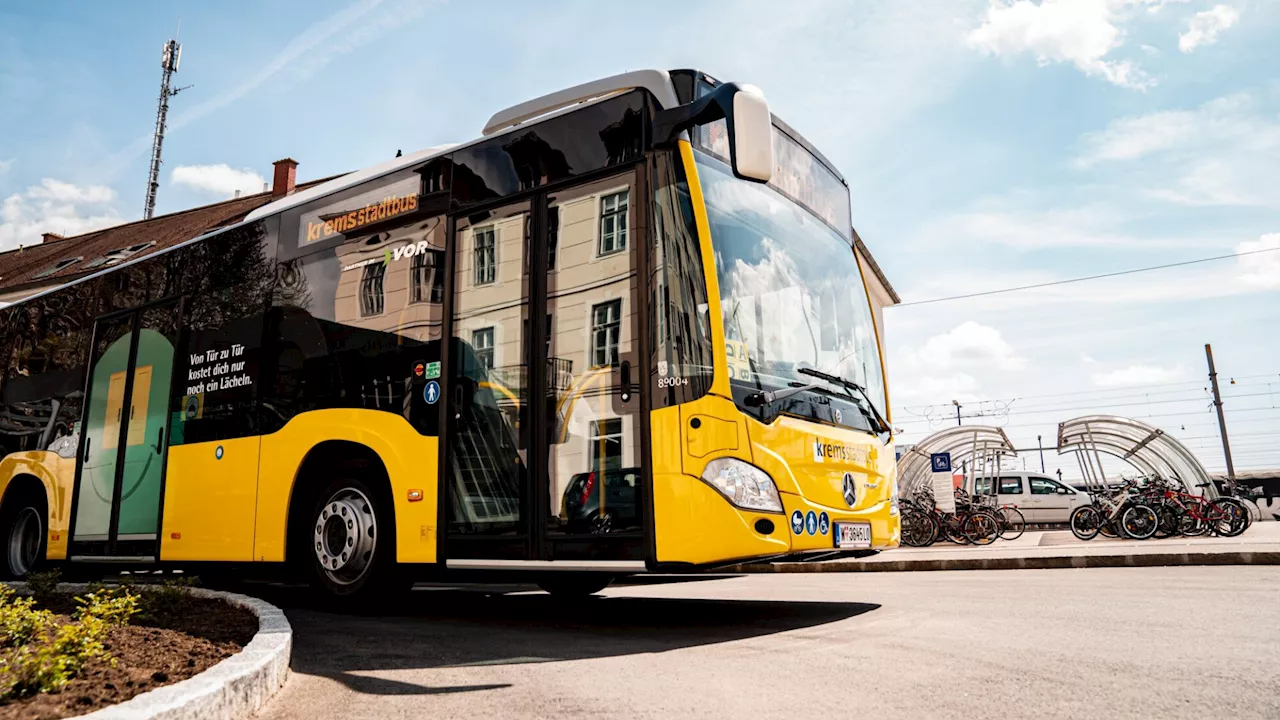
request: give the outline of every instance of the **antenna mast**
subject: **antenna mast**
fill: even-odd
[[[163,71],[150,164],[143,219],[151,219],[154,213],[157,190],[158,190],[163,141],[166,129],[169,99],[186,88],[171,88],[172,75],[178,71],[181,49],[181,45],[175,40],[169,40],[163,45],[162,64]]]

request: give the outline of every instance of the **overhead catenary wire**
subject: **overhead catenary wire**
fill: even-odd
[[[1240,252],[1161,265],[1136,268],[1120,271],[1013,287],[924,300],[899,303],[892,307],[905,307],[986,296],[1068,284],[1153,271],[1247,256],[1262,253],[1280,251],[1280,246]]]

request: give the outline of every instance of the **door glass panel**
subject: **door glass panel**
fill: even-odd
[[[524,270],[529,238],[529,203],[520,203],[458,219],[455,233],[453,335],[451,340],[450,377],[443,390],[449,413],[449,533],[456,534],[514,535],[523,533],[526,514],[528,375],[527,319],[529,315],[528,277]]]
[[[128,419],[121,487],[118,537],[123,540],[141,540],[154,538],[157,531],[162,470],[164,464],[170,390],[174,360],[174,347],[177,340],[177,306],[170,306],[142,310],[137,334],[137,346],[133,385],[130,400],[127,404]],[[224,362],[230,365],[238,361],[229,356]]]
[[[125,402],[125,386],[127,377],[133,315],[126,315],[97,323],[89,380],[89,396],[83,431],[85,437],[73,539],[79,541],[99,541],[108,539],[117,462]]]
[[[548,197],[549,236],[556,238],[555,263],[547,278],[548,343],[547,348],[549,446],[547,450],[548,532],[554,534],[607,534],[640,529],[639,368],[637,238],[634,175],[629,174],[556,193]],[[630,391],[623,393],[623,379],[629,382]]]

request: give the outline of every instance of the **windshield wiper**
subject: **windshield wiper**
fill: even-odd
[[[798,368],[796,372],[840,385],[848,391],[852,390],[858,392],[866,402],[867,407],[863,409],[868,418],[874,420],[877,426],[877,432],[891,433],[891,428],[878,411],[865,388],[857,383],[839,376],[827,373],[810,368]],[[861,409],[861,404],[857,403]],[[865,411],[869,409],[869,414]]]
[[[821,383],[811,383],[804,385],[795,385],[775,391],[759,391],[751,393],[744,397],[744,403],[750,407],[762,407],[806,391],[810,391],[823,388]]]

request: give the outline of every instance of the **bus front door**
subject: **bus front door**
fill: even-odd
[[[157,558],[160,508],[169,426],[170,389],[181,314],[180,302],[168,301],[102,317],[95,324],[93,351],[88,375],[71,533],[70,558],[88,560],[110,558],[153,560]]]
[[[645,435],[644,307],[640,300],[644,239],[643,173],[630,172],[538,194],[530,200],[474,211],[453,219],[451,297],[446,374],[441,384],[446,451],[441,491],[446,519],[444,553],[449,568],[587,567],[620,574],[645,567],[649,505],[644,465]]]

